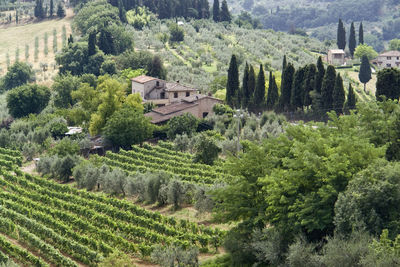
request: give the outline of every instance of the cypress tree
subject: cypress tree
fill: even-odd
[[[257,78],[256,86],[254,94],[254,104],[255,108],[261,108],[264,106],[265,102],[265,76],[262,63],[261,65],[260,63],[260,69]]]
[[[384,96],[389,99],[399,99],[400,95],[400,85],[399,81],[400,75],[400,71],[396,68],[386,68],[378,72],[377,76],[376,89],[376,98],[381,101],[381,96]]]
[[[231,21],[231,14],[230,14],[226,0],[223,0],[221,6],[220,17],[220,21],[232,22]]]
[[[321,90],[323,79],[325,75],[325,69],[322,61],[322,57],[321,56],[318,58],[317,65],[317,71],[315,81],[315,91],[319,94],[321,94]]]
[[[359,78],[360,82],[364,84],[364,92],[366,92],[366,83],[368,83],[371,79],[371,69],[368,58],[366,55],[363,55],[359,72]]]
[[[246,61],[242,83],[242,88],[241,93],[242,91],[241,104],[242,108],[247,108],[251,97],[248,86],[249,76],[249,67],[247,62]]]
[[[339,49],[343,49],[344,50],[346,46],[346,34],[345,29],[343,23],[341,19],[339,19],[338,27],[337,32],[337,45]]]
[[[95,54],[96,52],[96,46],[95,48],[96,42],[96,34],[94,31],[89,34],[88,45],[88,56],[91,56]]]
[[[333,91],[335,86],[336,78],[336,73],[335,68],[331,65],[329,65],[327,69],[322,83],[321,92],[321,100],[322,108],[326,111],[328,111],[332,109],[333,105],[333,98],[332,100],[333,95]]]
[[[350,53],[353,59],[355,49],[356,47],[356,42],[355,31],[354,22],[351,23],[349,39],[349,45],[348,43]]]
[[[356,105],[356,96],[352,87],[351,83],[349,83],[349,86],[347,99],[346,108],[349,110],[355,109]]]
[[[49,17],[53,17],[54,11],[54,4],[53,0],[50,0],[50,4]]]
[[[279,97],[278,92],[278,88],[276,83],[275,78],[272,73],[272,71],[270,71],[269,85],[268,89],[266,106],[268,110],[273,110],[277,102]]]
[[[110,32],[106,29],[103,28],[100,32],[99,40],[98,41],[98,45],[99,49],[103,51],[106,54],[114,54],[115,52],[115,48],[112,36]]]
[[[361,21],[359,28],[359,44],[364,44],[364,40],[363,25]]]
[[[340,75],[340,73],[339,72],[336,78],[335,83],[335,84],[332,96],[333,102],[333,109],[337,112],[335,113],[339,114],[343,113],[343,111],[345,100],[345,92],[343,86],[343,81]]]
[[[305,70],[304,68],[300,68],[295,72],[292,87],[290,103],[291,104],[291,108],[295,110],[299,108],[303,108],[304,95],[303,88]]]
[[[127,23],[126,12],[126,11],[121,0],[118,1],[119,17],[122,23]]]
[[[282,74],[283,74],[285,69],[287,65],[287,62],[286,55],[284,55],[282,65]]]
[[[19,20],[18,10],[17,9],[15,17],[16,19],[16,24],[18,24]]]
[[[219,0],[214,0],[213,7],[213,19],[215,22],[219,22],[220,20],[220,9]]]
[[[317,73],[315,64],[309,64],[306,68],[304,81],[303,86],[304,97],[303,101],[303,105],[306,107],[310,106],[312,103],[312,99],[310,95],[310,92],[315,90],[315,87],[316,71]]]
[[[233,54],[231,58],[229,67],[228,72],[228,76],[226,90],[226,103],[232,107],[237,107],[237,96],[239,89],[239,77],[236,56]]]
[[[281,90],[281,94],[279,100],[279,110],[283,111],[287,111],[290,107],[291,94],[293,81],[293,78],[295,70],[292,64],[290,63],[286,66],[283,76],[282,74]]]
[[[68,45],[72,44],[74,42],[72,34],[71,33],[68,39]]]
[[[57,7],[57,11],[56,14],[57,12],[57,17],[61,18],[65,17],[65,12],[64,8],[61,3],[62,2],[59,2]]]
[[[248,85],[249,99],[248,106],[249,106],[253,103],[255,87],[256,85],[256,80],[255,73],[254,69],[252,65],[250,65],[249,72]]]

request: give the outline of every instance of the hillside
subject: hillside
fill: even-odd
[[[367,34],[365,39],[368,44],[372,45],[379,51],[383,49],[384,41],[399,37],[399,17],[398,6],[399,2],[395,0],[385,0],[387,1],[373,0],[350,1],[342,0],[339,1],[305,0],[296,1],[292,0],[274,1],[260,0],[227,0],[233,13],[238,14],[243,11],[248,12],[260,20],[264,28],[271,28],[275,30],[288,31],[298,28],[306,30],[309,35],[319,38],[321,40],[330,40],[336,38],[336,24],[340,17],[345,23],[358,22],[364,21],[364,29]],[[345,28],[349,29],[349,25]]]

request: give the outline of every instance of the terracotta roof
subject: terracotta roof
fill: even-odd
[[[183,102],[179,103],[173,104],[170,105],[154,109],[151,113],[147,113],[143,116],[150,117],[152,118],[151,122],[154,123],[158,123],[166,121],[173,117],[181,115],[186,112],[184,111],[187,109],[198,105],[198,103],[192,103]]]
[[[157,80],[157,78],[152,77],[144,75],[142,75],[131,79],[131,81],[132,81],[143,84],[144,83],[154,80]]]
[[[195,94],[191,95],[192,96],[182,98],[181,100],[187,102],[194,102],[201,99],[207,98],[211,99],[216,100],[219,102],[221,102],[223,101],[219,99],[214,97],[202,94]]]
[[[333,49],[329,50],[332,54],[345,54],[344,50],[340,49]]]
[[[392,56],[396,57],[400,56],[400,51],[389,51],[385,52],[379,55],[380,57],[384,56],[382,57]]]
[[[166,87],[165,91],[170,92],[188,91],[198,91],[198,90],[181,84],[179,83],[172,83],[168,82],[167,84],[166,82]]]

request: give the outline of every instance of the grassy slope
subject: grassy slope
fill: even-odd
[[[37,73],[37,78],[40,83],[49,83],[51,79],[50,79],[55,73],[54,67],[55,65],[55,55],[53,49],[53,29],[57,29],[58,50],[61,50],[62,46],[61,35],[62,37],[62,28],[65,24],[67,31],[67,37],[71,31],[70,25],[72,21],[73,11],[69,9],[65,18],[61,19],[46,20],[41,22],[15,26],[15,25],[0,29],[0,50],[0,74],[4,75],[7,69],[6,56],[7,52],[8,52],[11,64],[15,61],[15,52],[18,47],[19,49],[19,60],[25,62],[25,45],[29,44],[29,56],[28,63],[33,64],[33,69],[37,71],[40,69],[40,63],[48,63],[48,70],[46,73],[46,79],[44,79],[43,73]],[[38,60],[34,62],[35,37],[39,37],[39,51]],[[48,55],[44,55],[44,36],[47,31],[48,37]]]

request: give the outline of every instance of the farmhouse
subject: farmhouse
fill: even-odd
[[[328,63],[332,65],[341,65],[345,64],[345,54],[344,50],[340,49],[332,49],[328,51],[327,60]]]
[[[381,54],[375,59],[371,62],[380,68],[384,68],[399,67],[400,65],[400,52],[398,51],[388,51]]]
[[[216,98],[210,96],[197,94],[189,97],[182,98],[180,102],[161,107],[155,109],[149,113],[144,115],[151,118],[151,122],[155,124],[160,124],[164,123],[173,117],[181,115],[185,113],[190,113],[198,118],[204,118],[210,114],[212,114],[214,105],[223,102]]]
[[[158,106],[163,106],[168,105],[179,102],[184,98],[186,98],[198,93],[198,90],[184,85],[177,82],[168,82],[164,80],[144,75],[142,75],[135,78],[131,79],[132,83],[132,93],[139,93],[141,96],[144,102],[151,102]]]

